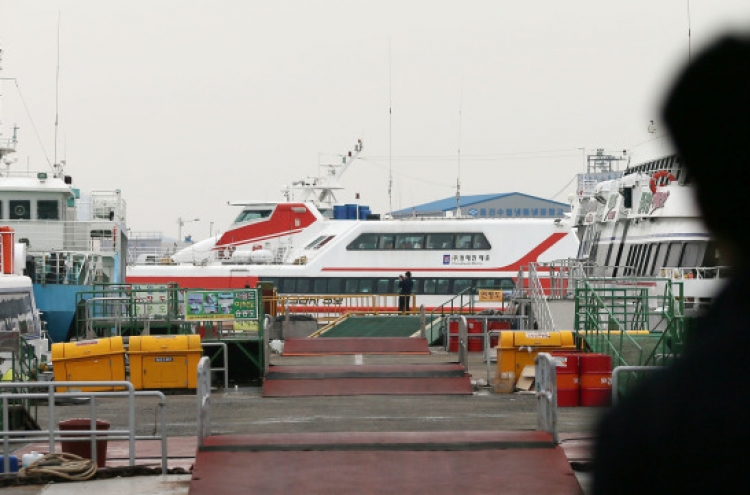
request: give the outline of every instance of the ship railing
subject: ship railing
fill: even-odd
[[[430,312],[429,319],[432,322],[439,321],[438,325],[432,324],[426,337],[429,342],[433,342],[442,336],[445,347],[448,348],[449,336],[449,332],[448,317],[455,315],[468,314],[472,314],[475,310],[476,294],[477,290],[473,287],[468,287],[448,299]]]
[[[128,381],[51,381],[47,382],[0,382],[3,421],[0,433],[3,442],[4,468],[6,473],[10,472],[9,461],[12,453],[11,444],[24,444],[47,441],[49,454],[57,452],[59,441],[91,441],[92,459],[97,459],[97,441],[116,440],[128,440],[129,466],[135,467],[135,442],[142,440],[160,441],[161,447],[161,459],[162,475],[167,473],[166,397],[161,391],[135,391],[132,383]],[[38,430],[20,431],[10,430],[8,402],[19,398],[41,401],[46,401],[46,428]],[[56,405],[59,400],[88,400],[90,410],[91,428],[87,430],[76,430],[74,434],[68,430],[63,430],[58,423],[58,409]],[[100,399],[105,403],[109,399],[127,402],[128,417],[126,428],[98,429],[96,421]],[[142,415],[137,412],[136,399],[140,397],[154,397],[158,400],[157,419],[152,428],[152,433],[147,435],[137,435],[136,416],[139,422]],[[99,387],[113,391],[81,391],[90,387]]]
[[[75,284],[88,285],[96,282],[103,269],[101,257],[97,254],[66,251],[59,251],[42,255],[32,255],[33,261],[33,270],[27,270],[29,276],[37,284]]]
[[[555,326],[551,311],[548,304],[546,295],[541,283],[538,271],[538,263],[530,263],[528,268],[529,274],[528,278],[529,284],[529,295],[531,302],[536,329],[554,331],[556,327]]]
[[[577,281],[575,301],[575,330],[591,350],[612,356],[614,365],[642,365],[656,362],[656,355],[673,356],[680,353],[684,340],[684,301],[682,284],[668,279],[620,278],[594,279]],[[649,284],[664,284],[663,293],[655,293]]]
[[[28,244],[27,251],[32,254],[65,251],[77,251],[100,252],[104,254],[114,255],[116,248],[116,239],[120,224],[103,219],[96,220],[74,221],[52,220],[4,220],[3,224],[13,228],[16,233],[16,242],[24,242]]]
[[[715,267],[665,267],[660,269],[660,275],[665,278],[680,279],[684,280],[697,279],[699,280],[729,278],[730,274],[730,268],[727,266],[717,266]]]

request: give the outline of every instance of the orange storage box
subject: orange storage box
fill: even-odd
[[[52,344],[51,356],[55,381],[125,381],[125,355],[122,336],[116,337]],[[101,391],[122,390],[124,387],[95,387],[81,387],[80,391]],[[68,391],[69,387],[57,387],[58,392]]]
[[[136,390],[149,389],[195,389],[197,385],[197,367],[203,351],[200,336],[195,334],[189,335],[173,335],[139,336],[130,338],[128,353],[130,364],[130,380]]]
[[[515,377],[520,377],[525,366],[534,366],[536,357],[539,352],[568,351],[575,351],[575,346],[573,331],[546,332],[542,331],[505,331],[500,332],[497,350],[497,374],[514,373]]]

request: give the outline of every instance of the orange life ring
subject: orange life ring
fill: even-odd
[[[665,185],[672,181],[676,180],[675,176],[667,170],[660,170],[652,174],[649,184],[650,189],[652,193],[655,193],[657,185]]]

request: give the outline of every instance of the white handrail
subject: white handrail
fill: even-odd
[[[135,391],[132,383],[125,381],[52,381],[48,382],[0,382],[3,421],[1,434],[3,441],[5,472],[9,472],[10,443],[28,443],[35,440],[48,439],[50,453],[55,453],[57,440],[83,440],[90,439],[92,458],[96,459],[96,439],[129,440],[129,464],[132,468],[135,464],[135,440],[160,440],[162,449],[162,474],[167,474],[166,399],[163,393],[156,391]],[[46,399],[48,407],[48,430],[14,431],[9,430],[9,400]],[[53,428],[56,423],[56,401],[60,398],[90,398],[92,429],[76,431],[76,436],[72,436],[71,432]],[[128,399],[128,429],[123,429],[96,430],[96,399],[100,397]],[[156,396],[159,400],[160,428],[158,434],[141,436],[135,434],[136,427],[135,410],[135,396]],[[57,392],[56,387],[63,387],[67,389],[90,387],[125,388],[125,391],[77,392]],[[12,392],[13,389],[43,389],[47,388],[47,392]]]

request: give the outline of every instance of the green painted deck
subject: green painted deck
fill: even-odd
[[[419,315],[392,315],[388,316],[351,316],[331,329],[320,335],[320,337],[409,337],[419,332],[420,328],[420,319]]]

